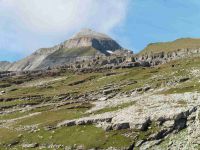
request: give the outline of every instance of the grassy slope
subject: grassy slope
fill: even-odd
[[[153,43],[148,45],[144,50],[139,53],[140,54],[152,53],[165,52],[170,52],[175,51],[181,49],[189,49],[200,48],[200,39],[184,38],[180,39],[178,39],[174,41],[170,42]]]
[[[190,77],[189,71],[193,69],[198,69],[200,66],[200,58],[192,58],[192,59],[173,61],[167,64],[163,64],[163,65],[152,68],[142,68],[126,69],[110,70],[102,72],[96,73],[78,74],[66,73],[60,74],[63,79],[54,82],[46,83],[45,86],[25,87],[21,86],[14,85],[10,87],[6,88],[0,88],[0,90],[4,90],[8,88],[8,93],[0,97],[8,98],[13,97],[19,98],[21,97],[28,96],[43,95],[43,97],[49,97],[53,96],[54,97],[58,96],[62,94],[70,94],[76,93],[83,94],[87,92],[95,91],[99,91],[103,87],[110,84],[120,86],[121,84],[120,91],[123,92],[129,91],[137,88],[142,87],[146,85],[150,85],[155,88],[166,84],[171,81],[172,82],[182,77]],[[20,101],[21,100],[14,102],[6,102],[2,103],[2,107],[4,105],[10,104],[14,105],[16,103],[26,103],[26,101]],[[72,86],[70,85],[78,81],[84,81],[80,84],[76,84]],[[115,75],[109,76],[104,75],[111,72],[115,73]],[[193,82],[189,82],[181,84],[181,86],[185,84],[189,85],[189,83],[193,84]],[[48,101],[49,99],[41,99],[37,101]],[[16,89],[13,91],[9,91],[12,87]],[[194,79],[189,81],[194,81],[198,79],[194,77]],[[3,81],[6,85],[6,81]],[[133,84],[126,84],[131,83]]]
[[[98,91],[103,87],[110,84],[120,86],[120,92],[125,92],[148,85],[150,85],[154,88],[158,88],[167,85],[168,82],[174,82],[180,78],[185,77],[190,77],[190,80],[186,82],[180,83],[171,87],[171,89],[162,92],[163,94],[180,93],[191,91],[200,91],[199,76],[190,75],[190,71],[194,69],[199,69],[200,65],[200,58],[194,58],[192,59],[173,61],[167,64],[166,64],[152,68],[144,68],[122,69],[103,71],[105,72],[81,74],[63,73],[57,78],[63,77],[61,79],[53,82],[45,83],[45,86],[32,86],[25,87],[17,84],[13,84],[13,80],[19,80],[18,78],[5,80],[0,82],[4,84],[10,83],[11,87],[0,88],[0,91],[4,90],[8,93],[0,97],[1,98],[6,98],[15,97],[19,99],[8,102],[0,102],[0,106],[11,106],[19,104],[29,104],[33,101],[20,99],[20,97],[39,95],[43,95],[44,98],[33,100],[37,103],[60,102],[59,95],[64,94],[82,94],[93,91]],[[14,141],[19,140],[20,143],[29,142],[27,143],[35,142],[52,144],[52,143],[68,145],[81,144],[88,148],[95,147],[106,148],[110,146],[119,147],[119,148],[130,145],[132,141],[141,139],[148,135],[150,131],[140,133],[138,132],[133,134],[138,135],[139,139],[138,138],[130,140],[130,138],[125,137],[122,132],[106,132],[93,126],[85,126],[66,128],[55,130],[55,134],[52,135],[52,132],[43,130],[43,126],[54,125],[60,121],[68,119],[78,118],[85,115],[84,113],[88,108],[67,109],[71,106],[64,106],[59,109],[51,106],[45,107],[39,108],[25,112],[18,112],[5,115],[0,115],[1,120],[21,117],[36,112],[40,112],[42,113],[35,116],[22,119],[11,125],[11,127],[18,128],[23,126],[39,124],[40,131],[31,134],[25,131],[18,131],[0,128],[0,142],[1,140],[0,148],[2,148],[2,144],[8,144]],[[133,105],[135,103],[126,103],[116,107],[106,108],[94,113],[101,113],[113,111]],[[26,77],[19,77],[21,81],[25,80],[28,84]],[[106,74],[111,72],[116,74],[111,76],[106,76]],[[85,81],[78,84],[70,85],[78,81]],[[18,137],[19,133],[23,135],[20,140]],[[38,139],[38,136],[43,136],[43,139]],[[32,79],[31,83],[39,79]],[[122,131],[130,133],[131,132],[127,130]],[[49,80],[49,77],[43,79]],[[47,99],[44,97],[52,97]],[[132,84],[126,84],[132,82]],[[14,88],[14,91],[10,90]]]

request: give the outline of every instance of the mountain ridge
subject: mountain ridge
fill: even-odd
[[[119,57],[128,56],[122,61],[126,61],[126,59],[132,60],[136,60],[141,66],[152,66],[169,62],[169,61],[187,57],[196,57],[200,56],[200,38],[180,38],[173,41],[152,43],[148,44],[142,51],[137,54],[133,55],[126,55],[125,49],[122,48],[118,43],[108,36],[104,34],[93,31],[89,29],[84,29],[67,40],[53,47],[49,48],[42,48],[38,50],[31,55],[17,62],[13,63],[0,63],[0,71],[18,71],[35,70],[46,69],[49,67],[61,66],[66,64],[73,63],[77,61],[90,60],[94,59],[96,57],[102,57],[106,56],[115,55],[115,51],[120,50],[123,51],[119,52],[116,58],[116,60],[119,55]],[[110,59],[106,57],[102,59]],[[133,56],[135,58],[129,58]]]
[[[116,50],[123,49],[117,42],[108,36],[104,34],[96,32],[90,29],[84,29],[67,40],[57,45],[50,48],[42,48],[36,51],[32,54],[23,59],[11,64],[6,70],[11,71],[24,71],[29,70],[42,69],[47,68],[52,66],[61,65],[75,61],[77,57],[78,58],[88,56],[89,58],[93,58],[99,55],[109,55],[111,50],[111,52]],[[79,51],[83,49],[83,52]],[[57,56],[53,56],[54,53]],[[42,66],[43,68],[40,67]]]

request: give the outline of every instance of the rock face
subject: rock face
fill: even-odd
[[[82,60],[86,60],[101,55],[101,56],[108,55],[116,50],[122,49],[122,47],[115,41],[106,35],[101,33],[98,33],[89,29],[85,29],[80,32],[68,40],[62,43],[51,48],[43,48],[36,51],[36,52],[29,56],[15,63],[11,64],[11,66],[7,68],[3,68],[2,70],[17,71],[34,70],[46,68],[53,66],[63,65],[68,63]]]

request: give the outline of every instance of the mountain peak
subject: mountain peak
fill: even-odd
[[[83,38],[87,37],[91,38],[102,39],[111,39],[108,35],[94,31],[94,30],[87,28],[83,28],[83,29],[72,37],[72,39]]]
[[[122,50],[123,48],[114,40],[105,34],[94,31],[90,29],[82,29],[79,33],[75,34],[72,38],[52,47],[48,48],[42,48],[38,50],[31,55],[15,63],[11,64],[8,70],[12,71],[33,70],[46,68],[50,66],[57,66],[74,62],[78,60],[85,60],[89,59],[94,58],[97,56],[108,56],[113,52],[117,50]]]

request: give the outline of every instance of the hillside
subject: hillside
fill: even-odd
[[[74,149],[83,150],[92,149],[113,150],[137,150],[156,149],[161,150],[170,149],[174,150],[181,149],[200,149],[199,142],[200,138],[199,114],[200,116],[200,80],[200,40],[187,38],[178,40],[171,42],[150,44],[140,53],[135,55],[130,50],[125,50],[107,35],[89,30],[83,30],[68,40],[51,48],[43,48],[38,50],[30,56],[20,61],[13,64],[6,62],[1,62],[2,70],[6,69],[20,72],[4,71],[0,73],[0,149],[65,149],[70,150]]]
[[[170,42],[154,43],[150,44],[143,50],[135,56],[138,61],[143,61],[149,63],[150,66],[153,66],[161,64],[167,63],[173,60],[184,59],[184,58],[186,59],[190,57],[200,57],[200,39],[186,38],[181,38],[183,39],[178,39],[174,41]]]
[[[142,55],[143,54],[158,53],[163,52],[168,53],[166,52],[171,52],[176,51],[182,49],[199,49],[200,47],[200,39],[188,38],[182,38],[171,42],[166,42],[154,43],[150,44],[139,53],[140,54]]]
[[[132,68],[106,69],[86,72],[82,72],[60,68],[60,69],[35,72],[29,72],[0,78],[0,149],[60,149],[122,149],[178,149],[180,145],[184,145],[188,148],[198,149],[199,134],[199,128],[195,123],[200,121],[198,117],[200,100],[199,89],[200,91],[199,74],[200,61],[198,57],[177,60],[161,65],[147,68],[139,67]]]

